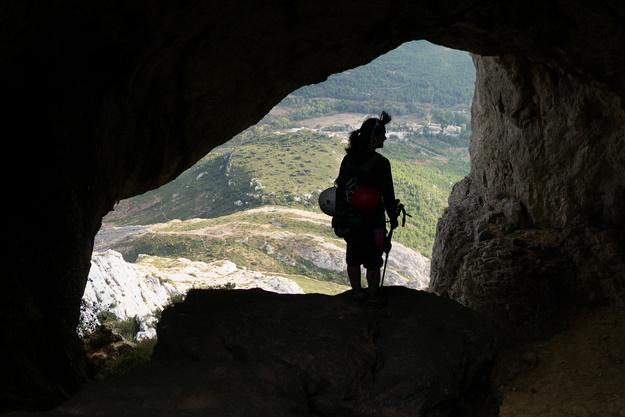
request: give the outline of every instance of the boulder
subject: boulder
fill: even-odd
[[[203,416],[208,415],[231,416],[414,416],[498,416],[498,397],[489,384],[489,373],[496,349],[493,329],[483,317],[458,303],[433,294],[400,287],[388,287],[383,290],[389,304],[376,311],[353,301],[349,292],[335,296],[275,294],[258,289],[246,290],[192,290],[185,301],[165,310],[158,328],[158,340],[151,363],[121,376],[93,384],[56,409],[41,416]]]

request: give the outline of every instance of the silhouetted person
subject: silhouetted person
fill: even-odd
[[[398,226],[397,209],[390,163],[387,158],[374,151],[382,147],[386,138],[386,126],[391,120],[391,116],[383,111],[380,117],[367,119],[360,128],[352,132],[349,137],[349,143],[335,184],[340,191],[348,189],[354,181],[360,186],[366,186],[369,194],[365,196],[365,204],[373,204],[365,213],[361,213],[361,220],[358,227],[353,227],[343,236],[347,245],[346,261],[348,275],[353,292],[353,298],[358,301],[364,301],[367,296],[361,285],[361,264],[366,270],[366,278],[368,285],[369,304],[378,307],[382,301],[379,294],[380,280],[380,270],[383,264],[383,253],[390,251],[390,242],[387,238],[385,211],[389,218],[391,230]],[[371,196],[376,189],[382,199],[376,208]]]

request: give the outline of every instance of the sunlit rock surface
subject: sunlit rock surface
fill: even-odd
[[[142,256],[139,263],[127,263],[119,252],[110,250],[100,253],[94,253],[89,277],[81,307],[81,321],[78,328],[79,334],[86,335],[100,324],[97,315],[101,312],[111,312],[120,320],[131,318],[137,319],[142,327],[138,339],[156,337],[155,322],[155,314],[171,303],[172,297],[186,295],[187,291],[193,288],[215,288],[227,286],[231,288],[259,288],[277,293],[294,294],[303,293],[302,289],[294,282],[285,278],[265,275],[258,272],[239,269],[232,261],[220,261],[209,263],[191,261],[187,259],[161,259],[156,257]]]

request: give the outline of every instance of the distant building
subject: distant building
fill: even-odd
[[[427,132],[433,134],[438,134],[442,132],[442,129],[440,125],[436,124],[430,124],[430,125],[426,127]]]
[[[443,131],[444,134],[453,136],[458,135],[461,133],[461,126],[449,125]]]

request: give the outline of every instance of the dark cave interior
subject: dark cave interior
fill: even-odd
[[[84,383],[86,373],[75,331],[95,234],[116,201],[151,190],[171,180],[214,148],[262,118],[281,99],[300,86],[322,81],[330,75],[366,63],[406,41],[422,39],[476,54],[477,81],[473,107],[472,172],[453,191],[448,210],[439,223],[432,263],[432,291],[475,309],[494,321],[498,329],[519,329],[532,316],[548,321],[568,313],[622,301],[625,275],[623,231],[625,224],[625,142],[623,102],[625,95],[625,6],[613,2],[468,0],[379,2],[333,1],[310,2],[194,0],[181,5],[169,2],[95,1],[87,3],[73,1],[4,3],[0,35],[4,137],[27,162],[27,174],[15,175],[15,164],[4,164],[9,239],[0,308],[1,409],[24,408],[47,409],[57,404]],[[494,238],[481,240],[479,230],[490,229]]]

